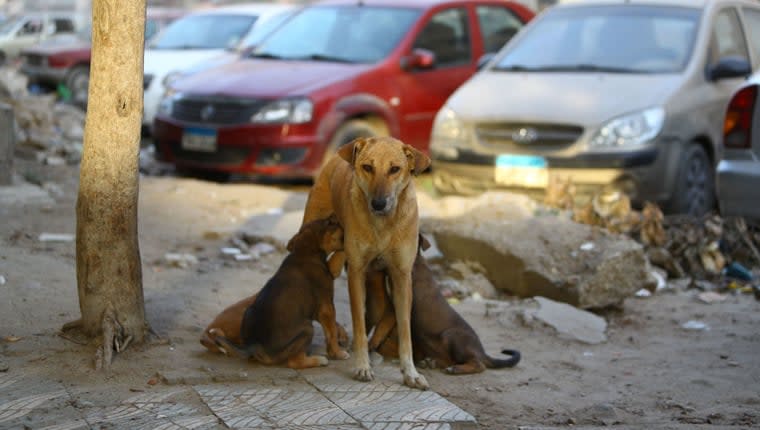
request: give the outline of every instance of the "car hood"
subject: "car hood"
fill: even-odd
[[[505,121],[548,122],[586,126],[595,126],[620,115],[647,108],[664,105],[683,80],[682,76],[675,74],[657,74],[567,73],[535,73],[487,71],[476,75],[453,94],[446,103],[462,118],[471,121]]]
[[[80,39],[74,36],[60,36],[40,43],[34,46],[24,49],[24,53],[29,53],[43,55],[51,55],[65,52],[82,51],[91,50],[91,42]]]
[[[369,69],[372,65],[305,61],[287,61],[263,59],[242,59],[212,69],[206,70],[177,81],[174,85],[178,91],[201,95],[222,95],[242,97],[259,97],[272,98],[299,95],[304,95],[335,82],[352,78],[361,74]]]
[[[225,49],[188,49],[182,50],[160,49],[146,49],[144,55],[144,73],[148,75],[159,76],[164,76],[173,72],[181,72],[199,63],[207,60],[225,52]]]

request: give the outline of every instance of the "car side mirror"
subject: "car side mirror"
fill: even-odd
[[[481,70],[484,67],[494,58],[496,54],[494,53],[486,53],[479,58],[477,62],[477,70]]]
[[[403,70],[424,69],[430,69],[434,67],[435,63],[435,54],[430,50],[419,48],[415,48],[409,56],[402,58],[401,62],[401,66]]]
[[[707,78],[712,81],[730,78],[746,77],[750,75],[752,71],[751,65],[745,58],[736,56],[728,56],[722,58],[715,64],[710,66],[707,71]]]

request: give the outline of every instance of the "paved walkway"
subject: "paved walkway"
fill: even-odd
[[[401,377],[396,365],[386,364],[375,366],[375,381],[366,384],[349,379],[350,363],[331,363],[330,367],[297,371],[279,368],[252,368],[251,374],[241,375],[242,382],[213,382],[228,377],[221,375],[211,376],[203,372],[186,372],[182,375],[164,375],[162,383],[141,391],[103,385],[71,389],[58,382],[37,375],[10,371],[0,374],[0,429],[43,429],[47,430],[102,429],[267,429],[310,429],[427,430],[477,428],[474,417],[432,391],[411,390],[401,385]]]

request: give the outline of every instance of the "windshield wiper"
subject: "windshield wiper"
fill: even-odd
[[[537,72],[541,72],[545,71],[550,72],[592,72],[615,73],[643,73],[645,71],[628,68],[581,63],[582,64],[553,65],[532,67],[521,65],[512,65],[501,67],[495,67],[494,70],[505,71],[514,71]]]
[[[250,58],[271,59],[283,59],[283,57],[278,55],[266,52],[254,52],[250,54]]]
[[[305,60],[322,61],[331,62],[350,63],[354,63],[354,61],[345,58],[333,56],[322,54],[312,54],[304,56],[293,58],[295,60]]]

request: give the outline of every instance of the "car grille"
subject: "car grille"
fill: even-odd
[[[239,99],[229,98],[182,98],[174,102],[172,112],[172,116],[178,120],[196,123],[223,124],[235,124],[248,123],[252,115],[256,113],[267,102],[263,100]]]
[[[170,147],[174,155],[178,160],[213,165],[221,165],[236,166],[242,164],[247,159],[252,149],[248,147],[241,147],[225,145],[221,146],[214,152],[205,152],[189,151],[182,149],[181,144],[174,144]]]
[[[46,65],[45,58],[44,56],[38,55],[30,54],[25,56],[25,61],[27,65],[34,66],[41,66]]]
[[[554,124],[516,123],[482,123],[476,125],[475,130],[479,142],[484,145],[500,149],[504,149],[510,147],[555,149],[575,142],[582,136],[583,128],[579,126]]]
[[[144,91],[148,89],[154,77],[152,74],[147,74],[145,75],[144,76],[143,85]]]

